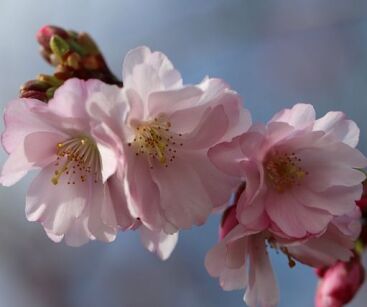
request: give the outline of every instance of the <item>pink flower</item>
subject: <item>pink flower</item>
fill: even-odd
[[[334,217],[342,216],[354,210],[356,200],[360,198],[362,191],[361,182],[365,179],[365,175],[356,169],[367,166],[367,160],[355,147],[358,141],[359,129],[353,121],[346,119],[344,114],[339,112],[330,112],[320,119],[315,120],[315,111],[311,105],[297,104],[291,109],[286,109],[275,115],[267,125],[255,125],[247,132],[235,138],[230,142],[224,142],[210,150],[209,155],[214,164],[225,173],[246,180],[247,188],[238,201],[237,219],[248,230],[266,230],[279,237],[286,239],[303,239],[314,236],[318,236],[325,232]]]
[[[115,106],[94,101],[88,106],[97,121],[106,119],[114,133],[120,136],[124,154],[124,159],[120,161],[124,172],[124,186],[128,199],[128,206],[135,218],[139,218],[144,226],[157,232],[173,233],[180,229],[203,224],[213,209],[222,206],[228,199],[233,189],[239,183],[238,179],[226,175],[217,170],[210,162],[207,156],[209,148],[221,142],[230,140],[234,136],[247,130],[251,122],[249,113],[243,108],[240,97],[219,79],[207,79],[195,86],[183,85],[181,76],[165,55],[159,52],[152,52],[146,47],[140,47],[129,52],[124,60],[123,71],[124,86],[122,90],[123,101],[118,103],[129,106],[128,114],[124,119],[114,112]]]
[[[317,238],[313,238],[303,241],[287,241],[266,231],[249,231],[240,223],[236,219],[236,211],[240,208],[234,205],[229,207],[224,215],[221,227],[222,240],[208,252],[205,261],[206,268],[211,276],[219,278],[221,287],[227,291],[246,288],[244,300],[248,306],[253,307],[259,306],[264,307],[276,306],[279,300],[279,292],[268,254],[266,249],[266,245],[283,253],[288,259],[290,268],[296,264],[295,260],[314,267],[319,267],[333,264],[338,260],[347,261],[352,255],[351,248],[360,230],[359,220],[360,216],[357,211],[332,221],[324,234]]]
[[[331,267],[327,268],[323,273],[322,278],[319,283],[316,294],[315,303],[315,307],[341,307],[350,302],[354,297],[364,281],[365,272],[359,256],[357,254],[347,262],[340,261]]]
[[[2,136],[2,146],[10,154],[1,171],[0,183],[7,186],[14,184],[30,170],[40,167],[41,171],[31,184],[26,199],[26,213],[28,220],[41,223],[49,237],[57,243],[64,238],[67,244],[77,246],[95,239],[109,242],[114,239],[118,230],[131,228],[135,222],[128,209],[125,196],[121,188],[121,181],[116,174],[119,168],[120,151],[116,143],[117,137],[104,122],[95,123],[86,112],[86,104],[89,99],[98,99],[102,105],[120,99],[120,92],[117,87],[105,85],[101,81],[91,80],[86,82],[75,79],[66,82],[55,94],[54,98],[48,104],[32,99],[18,99],[10,103],[5,111],[5,131]],[[124,105],[121,104],[116,112],[124,113]]]

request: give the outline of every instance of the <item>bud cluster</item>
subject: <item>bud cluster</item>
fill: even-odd
[[[67,31],[59,27],[47,25],[41,28],[37,34],[37,40],[41,47],[40,53],[48,63],[55,67],[55,72],[51,75],[40,74],[35,80],[30,80],[23,85],[20,90],[20,97],[25,98],[34,98],[46,102],[53,97],[54,91],[68,79],[73,78],[78,78],[83,80],[94,79],[98,79],[108,84],[114,84],[122,87],[122,82],[117,79],[112,73],[108,67],[105,60],[98,47],[91,37],[86,33],[80,33],[73,31]]]

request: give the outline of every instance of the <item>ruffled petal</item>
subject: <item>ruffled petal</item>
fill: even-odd
[[[98,91],[100,87],[104,86],[103,82],[98,80],[93,79],[86,81],[75,78],[68,80],[60,87],[56,90],[54,95],[52,99],[48,102],[48,108],[52,111],[59,115],[64,117],[79,118],[84,118],[87,116],[85,103],[89,95],[94,92]]]
[[[123,76],[124,86],[127,88],[131,88],[135,89],[142,99],[146,101],[149,94],[156,91],[174,89],[179,88],[182,84],[182,80],[180,75],[166,56],[160,52],[151,52],[149,48],[143,46],[132,50],[125,56],[123,67]]]
[[[64,135],[59,134],[52,132],[35,132],[26,136],[24,140],[24,144],[20,144],[9,156],[2,169],[0,179],[0,183],[6,186],[9,186],[14,184],[27,174],[28,171],[35,167],[42,167],[56,160],[56,145],[61,141],[65,139]]]
[[[60,177],[59,184],[57,185],[52,184],[51,179],[54,173],[54,168],[52,164],[42,170],[38,176],[33,181],[30,186],[26,199],[26,213],[28,221],[38,221],[47,229],[55,235],[62,235],[66,233],[72,224],[74,220],[78,218],[82,213],[88,201],[88,189],[87,184],[77,181],[75,185],[66,183],[67,179]]]
[[[288,193],[278,193],[274,192],[272,193],[268,193],[266,203],[266,210],[270,218],[284,233],[287,236],[295,238],[302,238],[309,234],[319,234],[325,230],[332,217],[329,213],[319,209],[307,207],[305,207],[301,200],[298,200]]]
[[[310,104],[304,104],[300,103],[295,105],[290,109],[285,109],[278,113],[274,115],[270,122],[284,122],[290,125],[299,130],[309,127],[311,129],[316,117],[314,107]]]
[[[219,105],[211,109],[208,109],[204,115],[200,123],[192,133],[183,136],[184,149],[189,150],[197,150],[207,148],[216,144],[225,134],[228,128],[229,122],[228,118],[225,113],[223,105]]]
[[[26,135],[39,131],[52,131],[56,132],[55,128],[47,122],[43,121],[39,115],[43,112],[47,112],[47,105],[43,102],[33,99],[18,99],[9,103],[6,108],[4,114],[5,130],[2,136],[2,144],[5,150],[9,153],[13,152],[18,146],[18,145],[23,143]]]
[[[360,131],[358,127],[354,121],[346,119],[346,115],[341,112],[329,112],[319,119],[315,121],[313,129],[315,131],[324,131],[325,133],[352,147],[356,147],[358,143]]]
[[[148,102],[148,111],[151,118],[157,117],[161,113],[170,114],[176,111],[182,110],[190,108],[196,104],[200,98],[202,94],[201,90],[194,86],[187,86],[182,88],[174,90],[153,92],[149,95]]]

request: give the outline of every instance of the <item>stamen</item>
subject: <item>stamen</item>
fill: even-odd
[[[309,173],[302,169],[299,165],[301,159],[297,157],[295,153],[287,154],[289,153],[282,153],[276,152],[269,155],[265,160],[264,166],[267,178],[269,182],[277,191],[281,193],[291,188],[295,185],[299,185],[302,180]]]
[[[176,156],[172,154],[176,152],[176,138],[183,135],[170,132],[171,124],[170,122],[161,118],[155,118],[151,121],[141,123],[135,128],[136,134],[132,142],[128,143],[128,146],[133,148],[137,157],[140,154],[147,156],[150,168],[153,168],[153,161],[157,160],[162,166],[166,167],[175,160]],[[180,142],[180,146],[182,147],[184,143]]]
[[[288,265],[291,269],[292,268],[296,266],[296,262],[295,261],[289,253],[288,249],[286,248],[288,247],[281,247],[281,251],[287,256],[288,260]]]
[[[78,136],[78,137],[72,138],[56,145],[57,163],[56,161],[55,166],[59,166],[62,159],[65,159],[65,162],[61,164],[61,166],[56,169],[54,175],[51,179],[51,182],[55,185],[57,185],[62,175],[68,175],[68,179],[67,184],[76,184],[74,177],[78,171],[77,176],[81,182],[85,182],[89,176],[94,176],[94,182],[98,182],[101,171],[101,161],[99,152],[96,144],[89,136]]]

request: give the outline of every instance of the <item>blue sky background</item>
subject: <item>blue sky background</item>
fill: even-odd
[[[367,154],[367,2],[350,0],[268,0],[199,0],[151,0],[70,0],[58,1],[36,0],[0,0],[0,104],[2,109],[7,102],[16,97],[20,84],[42,72],[47,73],[51,71],[37,53],[38,47],[34,38],[36,32],[43,24],[54,24],[92,34],[101,47],[113,71],[119,76],[124,55],[130,49],[143,44],[166,53],[181,72],[186,83],[197,83],[206,75],[223,78],[244,97],[245,104],[252,112],[254,121],[266,121],[277,111],[301,101],[313,103],[319,116],[330,110],[343,110],[359,124],[362,132],[360,149]],[[216,241],[219,216],[213,216],[205,226],[182,232],[178,246],[170,259],[163,263],[143,249],[136,234],[132,233],[121,234],[113,244],[91,243],[78,249],[52,243],[38,224],[26,222],[24,215],[24,197],[32,175],[13,188],[0,188],[0,307],[100,307],[141,307],[146,306],[169,307],[223,307],[242,306],[242,291],[224,292],[220,288],[217,281],[209,277],[203,265],[206,252]],[[273,255],[273,262],[281,290],[281,307],[312,307],[316,280],[311,269],[298,265],[293,269],[288,269],[286,257]],[[367,296],[364,289],[351,306],[366,306]],[[0,151],[0,162],[5,161],[6,155]]]

